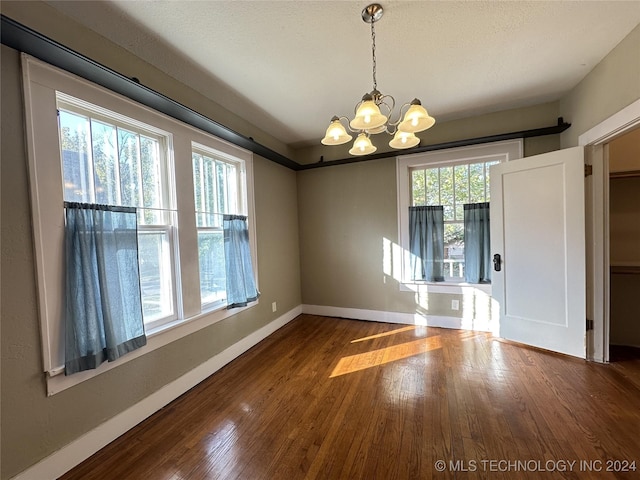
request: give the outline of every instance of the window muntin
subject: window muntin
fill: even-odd
[[[175,244],[173,238],[175,211],[170,204],[171,195],[169,181],[168,154],[169,136],[156,133],[149,127],[114,113],[63,94],[57,93],[58,119],[65,201],[137,207],[138,213],[138,228],[140,283],[144,321],[147,328],[160,325],[176,318],[174,255]]]
[[[198,233],[198,251],[201,303],[204,308],[212,308],[226,301],[226,280],[224,246],[222,224],[223,214],[245,214],[245,209],[242,194],[243,162],[227,158],[219,153],[201,146],[194,145],[192,153],[195,211],[196,209],[196,226]]]
[[[445,280],[449,281],[460,282],[464,280],[464,221],[463,204],[468,203],[488,202],[490,198],[489,182],[490,178],[489,170],[490,166],[500,162],[496,160],[467,163],[448,164],[431,167],[421,166],[410,168],[411,206],[431,206],[442,205],[444,212]]]

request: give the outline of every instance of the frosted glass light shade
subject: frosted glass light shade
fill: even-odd
[[[398,129],[407,132],[413,133],[423,131],[431,127],[435,124],[435,119],[429,115],[426,109],[421,104],[419,100],[415,99],[405,114],[402,122],[398,125]]]
[[[353,130],[367,130],[374,129],[383,125],[387,122],[387,117],[381,113],[379,108],[372,99],[370,100],[363,100],[356,112],[355,118],[351,120],[350,125]]]
[[[398,130],[395,135],[393,139],[389,142],[389,146],[395,149],[404,149],[413,147],[419,144],[420,140],[413,132],[406,132]]]
[[[338,118],[334,117],[326,131],[325,137],[321,141],[322,144],[327,145],[338,145],[346,143],[350,141],[353,137],[349,134],[348,134]]]
[[[360,133],[356,139],[352,148],[349,150],[349,154],[358,156],[359,155],[364,155],[369,154],[374,152],[378,149],[374,146],[373,146],[370,140],[365,133]]]

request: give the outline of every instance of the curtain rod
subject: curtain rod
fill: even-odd
[[[473,138],[422,146],[418,146],[398,152],[399,151],[390,151],[358,157],[351,157],[339,160],[323,161],[322,159],[316,163],[299,165],[299,170],[303,170],[338,165],[342,165],[380,159],[433,151],[501,141],[542,136],[562,133],[570,127],[570,123],[564,122],[563,117],[558,117],[557,125],[553,126],[493,135]]]
[[[247,137],[142,84],[135,78],[129,78],[71,49],[0,13],[0,25],[1,43],[19,51],[26,53],[50,64],[93,82],[178,120],[193,126],[290,169],[296,171],[355,163],[437,150],[519,138],[527,138],[561,133],[571,126],[560,117],[556,126],[535,129],[416,147],[398,152],[389,152],[324,162],[321,158],[319,162],[311,164],[301,164],[257,142],[251,137]]]

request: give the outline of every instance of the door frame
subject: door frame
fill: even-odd
[[[585,147],[585,162],[593,167],[593,174],[586,178],[585,189],[586,239],[587,307],[587,318],[593,321],[593,331],[587,331],[586,342],[587,359],[605,363],[609,361],[610,303],[610,292],[609,285],[610,279],[609,234],[609,161],[608,142],[640,126],[640,98],[629,105],[579,136],[577,145]]]

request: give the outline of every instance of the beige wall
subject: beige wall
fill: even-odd
[[[407,313],[419,313],[461,318],[464,310],[451,310],[451,299],[458,299],[463,304],[461,295],[447,294],[430,294],[417,299],[414,293],[400,291],[398,282],[383,270],[384,242],[398,243],[396,172],[395,157],[385,159],[314,169],[298,172],[298,205],[300,217],[301,277],[304,304]],[[541,106],[504,112],[441,124],[437,142],[494,134],[510,125],[513,130],[522,130],[555,124],[557,120],[556,104],[546,104]],[[545,136],[525,140],[525,156],[559,149],[559,135]]]
[[[381,272],[382,238],[397,241],[397,229],[395,160],[390,158],[343,166],[327,167],[299,172],[299,198],[303,301],[307,304],[335,306],[410,313],[421,307],[411,294],[400,291],[394,281],[384,277]],[[640,97],[640,25],[626,38],[572,91],[558,102],[446,122],[438,123],[431,129],[421,133],[422,144],[432,144],[554,125],[560,115],[572,125],[564,134],[525,139],[525,157],[577,144],[577,136]],[[300,150],[296,159],[302,163],[315,163],[323,156],[325,161],[348,157],[347,148],[315,146]],[[450,300],[457,297],[445,294],[430,294],[426,300],[431,315],[461,316],[461,312],[450,310]]]
[[[303,296],[304,304],[345,307],[400,312],[413,312],[415,308],[412,294],[398,292],[398,284],[383,272],[384,239],[397,243],[395,164],[393,158],[298,172],[298,204],[300,215],[300,232]]]
[[[566,148],[578,145],[578,137],[593,127],[640,98],[640,24],[612,50],[570,93],[560,100],[560,112],[567,122],[573,126],[561,135],[561,148]]]
[[[257,156],[254,162],[256,217],[259,283],[262,296],[258,306],[138,358],[51,397],[47,397],[41,359],[30,215],[19,53],[2,45],[1,60],[2,64],[1,215],[1,273],[2,388],[1,392],[2,454],[1,479],[8,479],[141,400],[301,303],[299,272],[297,194],[296,173]],[[200,111],[209,110],[211,103],[173,80],[153,70],[157,90]],[[120,67],[127,66],[124,54],[104,40],[98,41],[85,32],[87,45],[93,45],[104,63],[117,59]],[[140,63],[132,71],[151,73],[150,65]],[[278,302],[278,313],[271,313],[272,301]]]
[[[27,179],[18,52],[2,46],[2,158],[1,173],[2,265],[1,305],[2,351],[2,466],[0,477],[4,479],[12,476],[139,401],[300,303],[411,313],[419,306],[412,294],[399,292],[397,283],[383,272],[383,240],[397,241],[396,184],[394,158],[294,173],[259,157],[255,159],[256,211],[261,298],[259,306],[141,357],[50,398],[46,397],[40,349]],[[561,148],[577,144],[577,136],[603,119],[640,97],[639,26],[567,96],[559,102],[437,124],[422,135],[424,145],[554,125],[560,115],[574,125],[564,134],[525,140],[525,156]],[[41,2],[1,2],[2,13],[123,74],[140,78],[146,85],[302,163],[346,157],[345,153],[313,147],[294,152],[256,127],[160,72],[154,67],[77,24]],[[457,315],[449,310],[451,295],[430,295],[426,313],[437,315]],[[271,313],[272,301],[278,301],[278,313]]]

